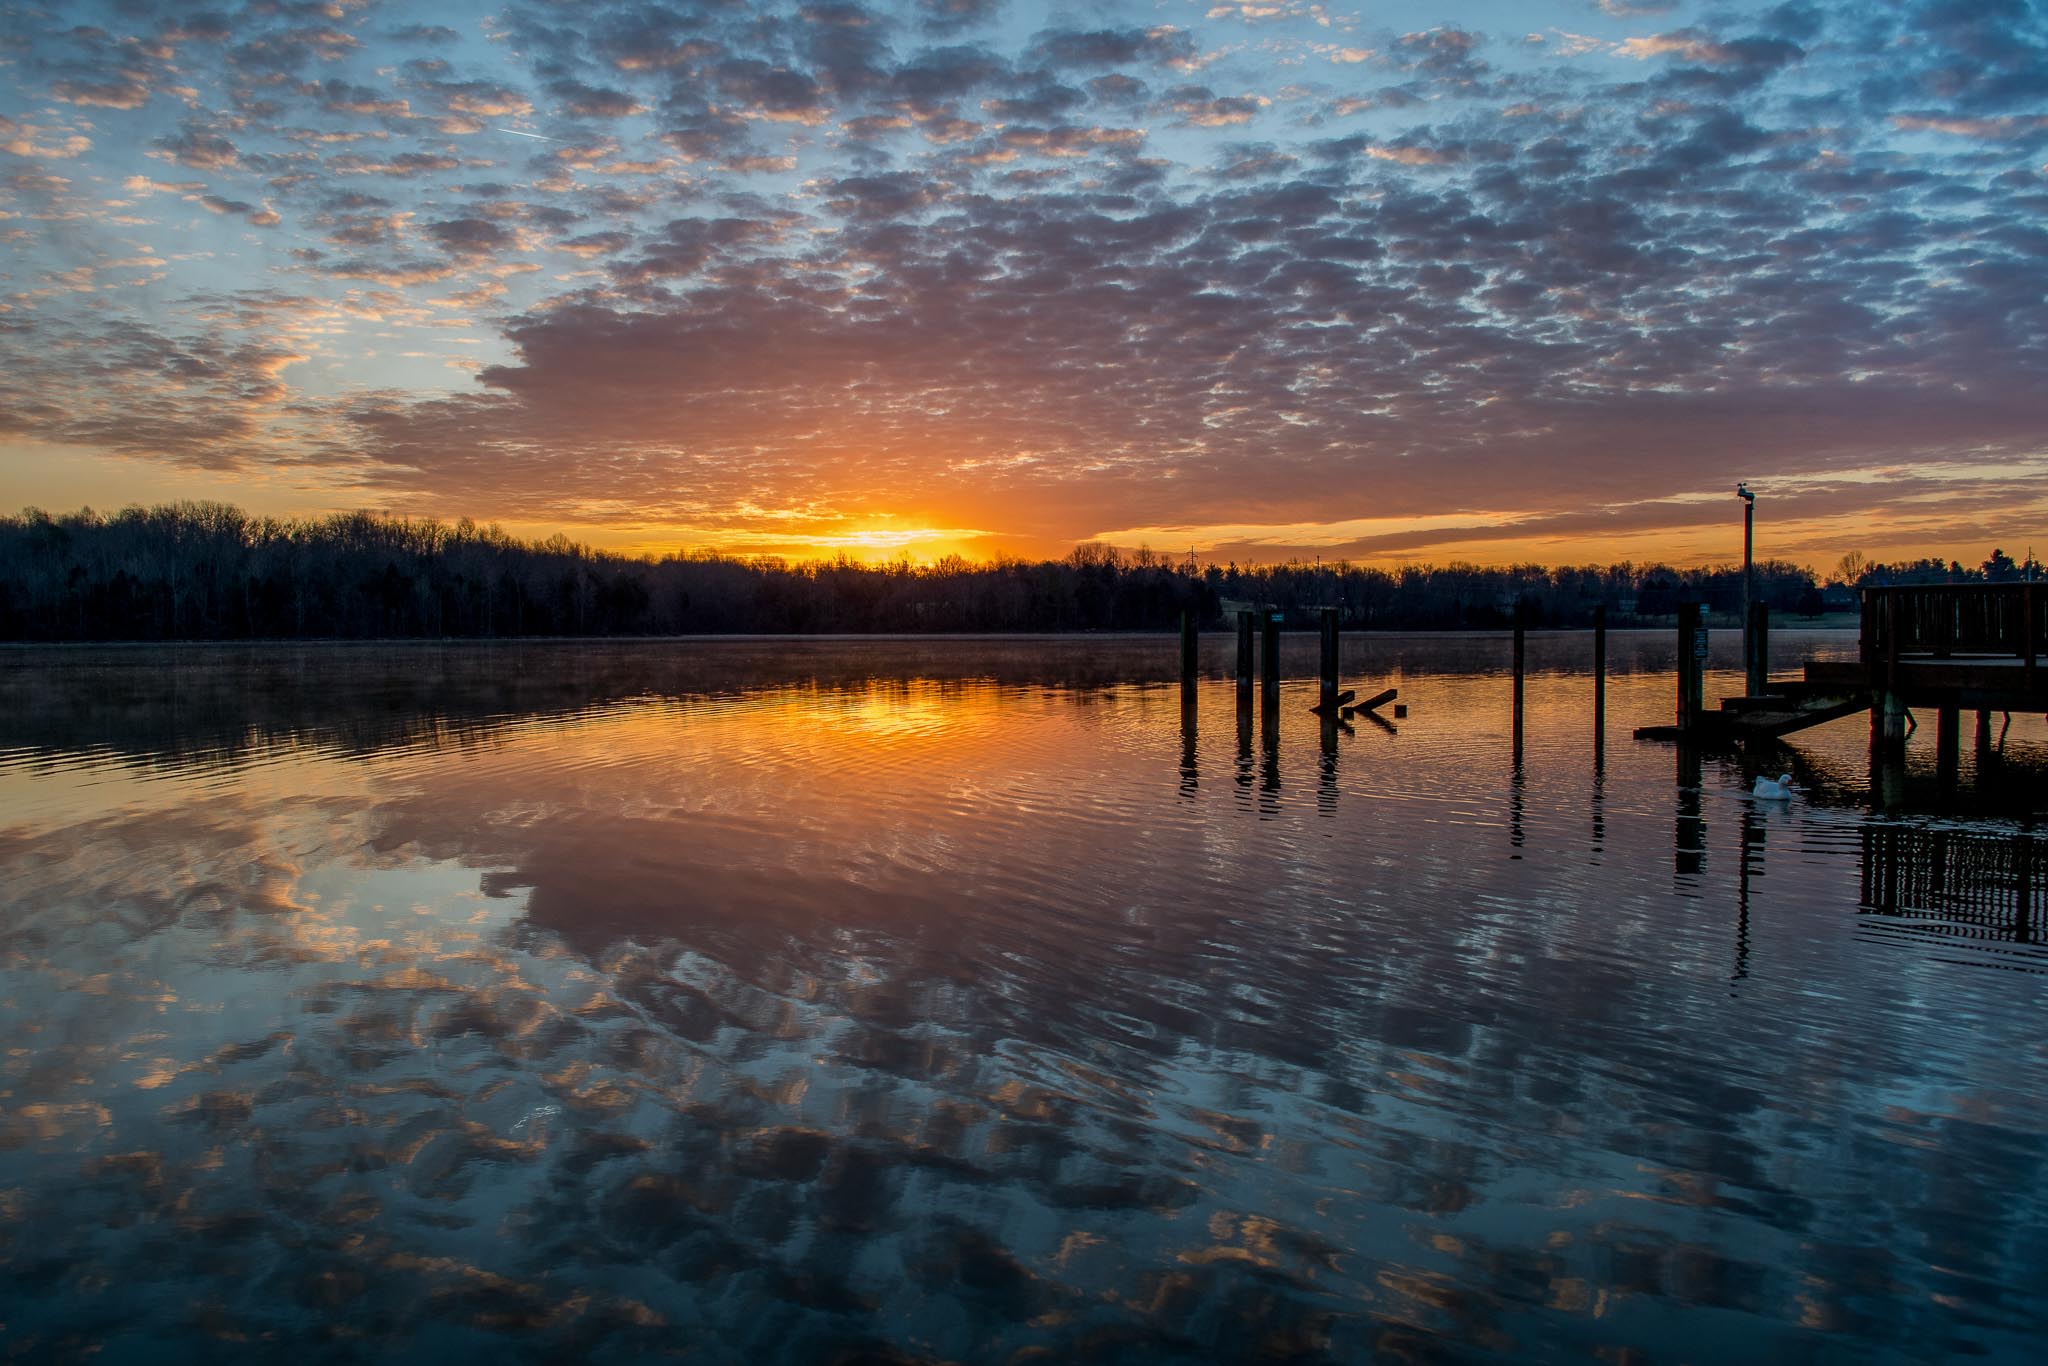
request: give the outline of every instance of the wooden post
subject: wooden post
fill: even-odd
[[[1253,612],[1241,610],[1236,613],[1237,637],[1237,657],[1236,680],[1241,689],[1250,689],[1254,681]]]
[[[1515,757],[1518,762],[1523,749],[1526,654],[1526,603],[1518,599],[1514,608],[1513,623],[1512,670],[1512,745]]]
[[[1683,731],[1692,732],[1697,728],[1703,708],[1703,669],[1699,651],[1701,642],[1700,605],[1696,603],[1680,603],[1678,610],[1678,689],[1677,724]]]
[[[1769,620],[1768,605],[1762,602],[1754,602],[1749,608],[1746,694],[1753,697],[1762,695],[1768,690],[1769,662],[1768,642]]]
[[[1946,785],[1954,785],[1959,771],[1959,709],[1952,706],[1940,706],[1937,711],[1937,773],[1939,781]]]
[[[2023,586],[2021,594],[2022,621],[2021,628],[2021,651],[2023,659],[2023,687],[2031,692],[2036,686],[2037,669],[2036,656],[2039,646],[2036,630],[2036,606],[2037,596],[2035,585],[2029,583]]]
[[[1975,726],[1973,744],[1973,756],[1980,769],[1991,756],[1993,745],[1991,733],[1991,710],[1979,708],[1975,714]]]
[[[1882,741],[1887,747],[1902,748],[1906,737],[1906,710],[1901,696],[1895,691],[1888,691],[1882,697]]]
[[[1261,651],[1262,691],[1262,709],[1269,710],[1277,709],[1279,698],[1280,668],[1279,653],[1280,644],[1279,637],[1280,612],[1269,610],[1263,614]]]
[[[1196,615],[1194,609],[1183,609],[1180,618],[1181,679],[1184,686],[1191,688],[1199,676],[1199,638]]]
[[[1605,604],[1595,607],[1593,621],[1594,723],[1594,737],[1596,764],[1604,757],[1604,736],[1605,732],[1607,629]]]
[[[1320,613],[1320,674],[1319,707],[1334,713],[1339,683],[1339,610],[1334,607],[1323,607]]]
[[[1898,595],[1886,589],[1880,615],[1883,627],[1884,643],[1882,657],[1883,684],[1882,697],[1882,741],[1888,747],[1903,747],[1906,735],[1904,702],[1898,691],[1899,640],[1898,635]]]

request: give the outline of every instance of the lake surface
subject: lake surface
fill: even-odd
[[[1670,637],[1615,635],[1605,749],[1595,754],[1585,635],[1534,636],[1524,751],[1514,761],[1503,636],[1345,638],[1347,686],[1399,686],[1407,718],[1326,730],[1313,715],[1315,640],[1289,638],[1286,696],[1274,722],[1237,710],[1227,638],[1204,641],[1210,675],[1184,710],[1169,638],[18,650],[0,661],[0,1358],[110,1362],[460,1360],[973,1362],[2036,1360],[2048,1302],[2048,950],[2014,913],[1920,895],[1928,854],[1981,883],[2048,806],[2048,727],[2017,716],[1998,755],[1938,774],[1926,724],[1903,771],[1871,776],[1859,717],[1760,755],[1702,756],[1628,737],[1673,712]],[[1779,631],[1778,658],[1852,656],[1853,636]],[[1717,633],[1709,697],[1739,690],[1731,633]],[[1791,768],[1801,792],[1791,804],[1753,802],[1752,779]]]

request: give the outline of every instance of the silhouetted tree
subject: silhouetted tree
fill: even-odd
[[[527,542],[465,518],[452,524],[354,511],[311,520],[254,517],[223,503],[189,502],[101,515],[89,509],[56,517],[36,509],[0,519],[0,638],[18,640],[329,638],[683,634],[733,632],[883,632],[1165,630],[1191,609],[1206,626],[1222,625],[1223,600],[1273,605],[1307,626],[1315,609],[1335,605],[1350,628],[1499,628],[1521,602],[1536,625],[1582,627],[1602,605],[1615,625],[1669,615],[1682,600],[1732,612],[1742,599],[1739,569],[1654,566],[1408,566],[1392,571],[1337,562],[1201,566],[1194,559],[1089,542],[1059,560],[892,562],[742,560],[706,552],[638,559],[594,550],[559,535]],[[1816,587],[1810,570],[1773,560],[1757,566],[1758,592],[1777,611],[1801,610]],[[1867,572],[1981,576],[2018,570],[1996,550],[1982,572],[1934,561]]]

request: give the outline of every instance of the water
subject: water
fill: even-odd
[[[1239,722],[1222,638],[1189,718],[1168,639],[18,651],[0,662],[0,1354],[52,1361],[385,1360],[1009,1361],[1820,1360],[2032,1359],[2048,1307],[2048,952],[2007,919],[1862,910],[1874,839],[1942,839],[1998,851],[2048,803],[2048,728],[2016,717],[2003,756],[1942,782],[1925,727],[1905,773],[1871,788],[1860,718],[1807,733],[1787,752],[1699,759],[1627,734],[1672,712],[1669,637],[1616,635],[1605,762],[1595,767],[1585,636],[1535,637],[1523,763],[1512,764],[1502,637],[1347,638],[1347,684],[1400,687],[1407,719],[1326,734],[1311,714],[1314,640],[1295,640],[1278,728]],[[1753,803],[1750,782],[1791,767],[1803,791],[1791,806]],[[1782,632],[1778,656],[1848,654],[1853,638]],[[1740,689],[1720,635],[1709,696]]]

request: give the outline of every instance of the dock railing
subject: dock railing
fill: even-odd
[[[1877,673],[1907,654],[1944,659],[1959,655],[2015,656],[2024,662],[2026,687],[2031,690],[2036,684],[2036,657],[2048,636],[2048,585],[2029,583],[2002,584],[1920,585],[1863,588],[1862,593],[1861,647],[1863,663]]]

